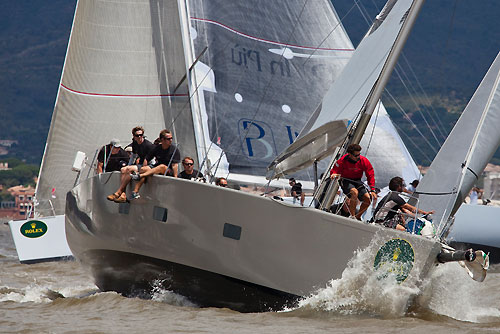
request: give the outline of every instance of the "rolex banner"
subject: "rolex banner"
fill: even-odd
[[[32,263],[63,258],[72,258],[72,254],[66,240],[64,215],[50,217],[46,217],[38,219],[34,219],[11,221],[8,223],[10,228],[17,252],[20,263]]]

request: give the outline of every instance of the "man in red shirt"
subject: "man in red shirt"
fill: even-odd
[[[347,153],[338,160],[330,172],[331,179],[341,176],[340,185],[344,193],[350,198],[349,209],[351,216],[359,220],[361,220],[362,215],[370,205],[371,199],[375,200],[377,196],[375,192],[375,180],[373,167],[367,158],[360,155],[362,147],[357,144],[350,144],[347,149]],[[363,173],[365,173],[370,190],[369,193],[361,180]],[[356,214],[357,200],[354,198],[358,198],[362,202],[359,210]]]

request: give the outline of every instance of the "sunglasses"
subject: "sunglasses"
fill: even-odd
[[[225,184],[221,183],[220,186],[223,187],[227,187],[227,184]]]
[[[350,153],[351,155],[355,157],[359,157],[361,155],[359,154],[361,153],[357,154]]]
[[[188,166],[192,166],[195,164],[193,163],[187,163],[183,162],[184,165]]]
[[[162,140],[164,139],[167,140],[171,140],[174,138],[172,137],[163,137]]]
[[[134,137],[142,137],[145,135],[143,134],[134,134]]]

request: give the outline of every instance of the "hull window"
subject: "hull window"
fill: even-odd
[[[239,226],[226,223],[224,225],[223,232],[223,236],[229,238],[237,240],[240,240],[242,228]]]
[[[168,221],[167,220],[167,209],[165,208],[155,206],[153,212],[153,219],[164,222]]]
[[[130,208],[130,204],[128,203],[119,203],[119,205],[118,210],[120,214],[123,214],[128,215],[129,213]]]

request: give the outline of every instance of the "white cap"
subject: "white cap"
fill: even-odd
[[[121,147],[120,144],[120,140],[115,138],[116,139],[112,139],[110,143],[113,147]]]

